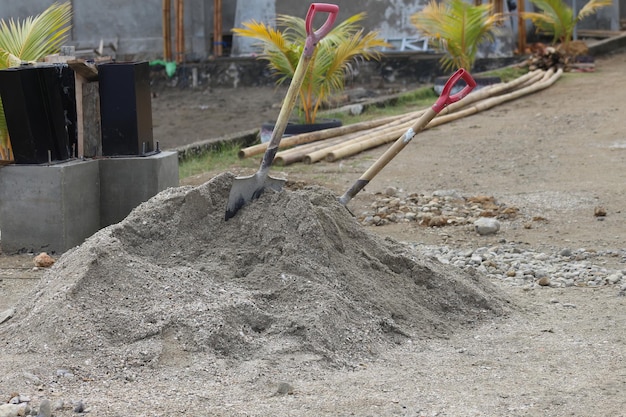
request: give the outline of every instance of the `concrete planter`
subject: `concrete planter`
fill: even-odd
[[[74,160],[53,165],[11,165],[0,167],[0,217],[1,245],[3,253],[36,252],[62,253],[81,243],[101,228],[120,221],[128,215],[135,207],[168,187],[178,186],[178,157],[176,152],[168,151],[144,157],[132,157],[91,160]]]
[[[10,165],[0,168],[0,226],[2,251],[6,253],[27,252],[62,252],[81,243],[100,228],[100,190],[99,163],[95,160],[73,161],[52,165],[26,165],[22,164]]]
[[[179,185],[178,159],[177,152],[167,151],[145,157],[129,157],[100,159],[100,216],[101,228],[116,223],[122,220],[137,206],[168,187],[174,187]]]

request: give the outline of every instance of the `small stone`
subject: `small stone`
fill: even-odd
[[[562,249],[559,254],[562,256],[566,257],[570,257],[572,254],[572,253],[571,249],[567,248],[563,249]]]
[[[36,267],[44,267],[46,268],[52,266],[55,262],[55,260],[45,252],[43,252],[34,257],[34,263]]]
[[[442,227],[446,225],[447,225],[447,218],[443,216],[434,216],[429,220],[428,225],[430,227]]]
[[[389,186],[385,188],[384,193],[386,195],[390,197],[395,197],[398,193],[397,187]]]
[[[515,277],[516,275],[516,271],[514,270],[508,270],[506,273],[507,276],[510,277]]]
[[[594,216],[597,217],[605,217],[607,214],[607,212],[605,208],[601,206],[598,206],[594,208]]]
[[[622,277],[622,275],[617,273],[609,275],[606,279],[607,283],[611,284],[615,284],[621,281]]]
[[[51,403],[49,399],[44,399],[40,404],[39,408],[39,412],[36,417],[51,417],[52,415]]]
[[[30,412],[30,408],[27,403],[15,404],[7,404],[9,403],[0,405],[0,417],[17,417],[26,416]]]
[[[550,280],[548,277],[544,276],[537,281],[538,285],[543,286],[549,286],[550,284]]]
[[[285,382],[281,382],[278,386],[276,393],[280,395],[284,395],[288,394],[291,395],[294,393],[294,389],[290,384]]]
[[[362,112],[363,114],[364,106],[361,104],[356,104],[349,106],[348,110],[351,115],[356,116],[361,114]]]
[[[494,234],[498,232],[500,228],[500,223],[497,219],[491,218],[482,217],[474,222],[475,230],[479,235],[489,235]]]
[[[1,324],[9,320],[15,314],[15,310],[14,308],[10,308],[1,312],[0,313],[0,324]]]
[[[77,413],[81,413],[85,410],[85,406],[83,402],[81,401],[79,401],[74,404],[74,412]]]

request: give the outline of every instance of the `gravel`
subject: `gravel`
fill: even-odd
[[[626,264],[626,250],[600,250],[581,248],[551,248],[548,253],[530,250],[517,243],[507,242],[503,238],[500,244],[494,246],[457,249],[446,246],[432,246],[411,242],[405,244],[417,255],[429,257],[464,270],[474,269],[490,278],[514,286],[543,287],[595,287],[613,285],[620,287],[620,295],[626,293],[626,268],[605,267],[609,258],[612,265]],[[499,230],[501,222],[521,221],[525,227],[532,227],[532,222],[541,222],[543,218],[527,218],[518,207],[497,201],[495,197],[482,195],[465,197],[455,190],[437,190],[429,194],[421,193],[406,193],[394,187],[387,187],[383,192],[378,194],[370,209],[362,213],[357,219],[365,226],[383,226],[394,223],[414,223],[426,227],[472,227],[478,235],[494,234]],[[596,209],[595,216],[601,218]]]
[[[453,265],[463,270],[474,269],[490,278],[515,286],[586,287],[595,287],[607,285],[619,285],[622,293],[626,291],[626,270],[602,266],[606,258],[612,258],[621,263],[626,263],[626,250],[590,250],[583,248],[573,250],[568,248],[554,248],[552,253],[538,252],[522,248],[518,243],[504,243],[489,247],[480,247],[473,249],[456,249],[445,246],[429,246],[407,241],[406,245],[413,251],[423,256],[431,257],[445,264]]]

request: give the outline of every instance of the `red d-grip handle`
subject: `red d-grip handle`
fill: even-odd
[[[310,6],[305,19],[305,25],[307,36],[305,44],[304,53],[307,56],[312,56],[315,46],[322,38],[328,34],[333,26],[340,8],[337,5],[324,3],[312,3]],[[329,14],[325,22],[317,31],[313,31],[312,25],[314,17],[317,12],[325,12]]]
[[[475,81],[469,72],[462,68],[454,73],[447,81],[437,102],[431,107],[437,114],[448,105],[457,102],[466,96],[477,86]],[[450,92],[454,86],[461,78],[465,81],[466,85],[461,91],[451,96]]]

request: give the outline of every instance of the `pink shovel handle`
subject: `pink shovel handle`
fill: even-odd
[[[311,56],[312,55],[316,45],[323,37],[327,35],[330,31],[336,19],[339,9],[338,5],[323,3],[312,3],[307,13],[305,21],[305,25],[307,36],[303,53],[307,56]],[[317,31],[313,31],[313,23],[314,17],[317,12],[325,12],[329,14],[325,22]]]
[[[432,108],[437,114],[448,105],[457,102],[466,96],[477,86],[475,81],[469,72],[462,68],[454,73],[448,80],[445,85],[439,98],[432,107]],[[453,95],[450,95],[451,90],[460,79],[465,80],[466,86],[461,91]]]

